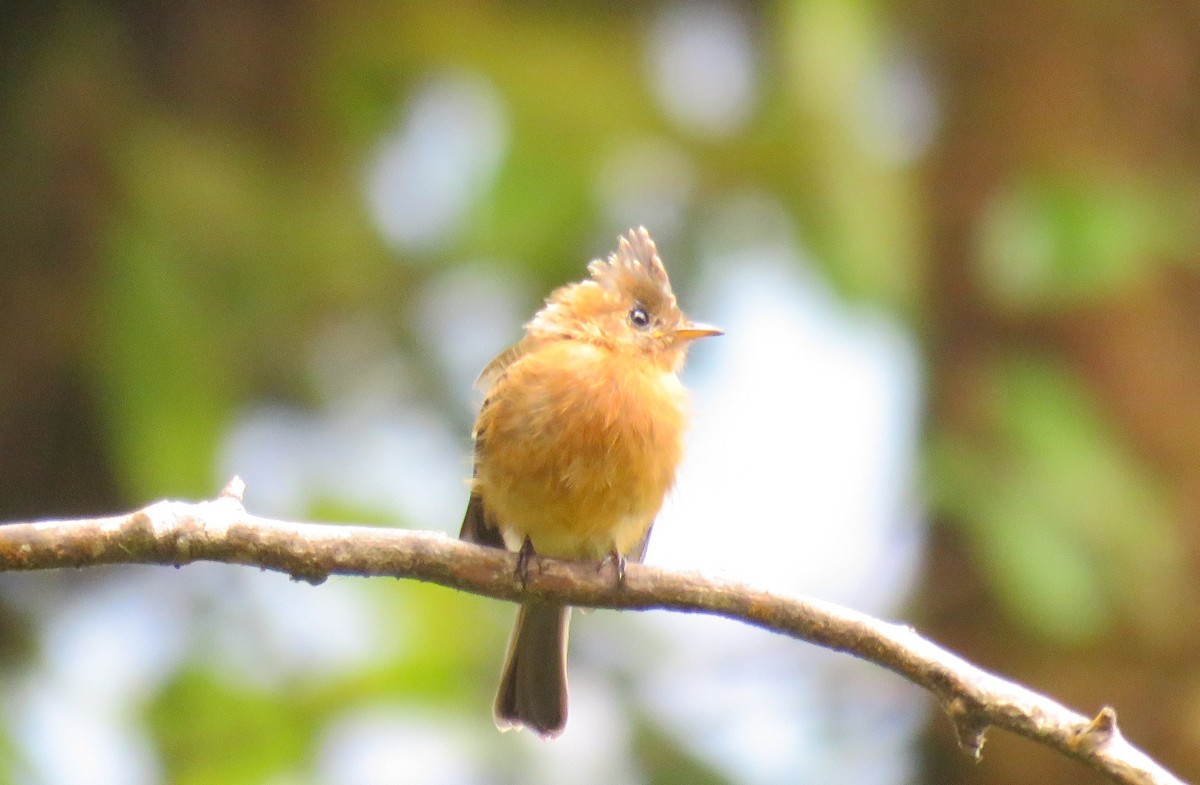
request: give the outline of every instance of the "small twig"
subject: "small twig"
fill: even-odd
[[[127,515],[95,519],[58,520],[0,525],[0,572],[116,564],[181,565],[201,560],[249,565],[285,573],[316,585],[331,575],[408,577],[503,600],[550,599],[578,606],[642,610],[665,609],[712,614],[738,620],[856,656],[885,667],[933,693],[950,717],[962,748],[978,760],[987,729],[993,726],[1017,733],[1085,763],[1119,783],[1130,785],[1178,785],[1182,782],[1127,741],[1118,729],[1115,710],[1105,707],[1091,720],[1036,692],[985,671],[926,640],[909,627],[885,622],[820,600],[769,593],[743,583],[631,564],[620,589],[615,589],[610,574],[589,565],[541,559],[541,569],[529,571],[524,588],[515,577],[515,554],[456,541],[442,534],[394,529],[279,521],[250,515],[241,506],[245,485],[236,477],[214,501],[195,503],[164,501]]]

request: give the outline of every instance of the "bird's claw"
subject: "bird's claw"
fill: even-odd
[[[516,574],[522,588],[526,587],[528,580],[530,563],[535,555],[535,552],[531,541],[527,536],[520,549],[517,553]]]
[[[614,566],[616,577],[616,588],[621,589],[625,583],[627,558],[614,550],[603,559],[598,566],[597,571],[601,571],[605,565],[611,562]]]

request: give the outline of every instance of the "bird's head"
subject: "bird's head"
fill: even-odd
[[[675,371],[682,365],[688,345],[696,338],[720,335],[721,331],[715,327],[690,321],[679,308],[664,267],[655,245],[646,229],[640,227],[620,237],[617,251],[604,260],[597,259],[589,264],[590,279],[559,288],[551,294],[543,308],[527,326],[529,334],[538,338],[561,338],[587,341],[635,357],[652,360],[665,369]]]

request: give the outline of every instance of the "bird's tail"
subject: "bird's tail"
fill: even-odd
[[[510,642],[494,709],[496,725],[502,730],[526,727],[545,738],[554,738],[561,734],[567,720],[567,693],[566,656],[570,608],[562,605],[545,603],[530,603],[521,605]]]

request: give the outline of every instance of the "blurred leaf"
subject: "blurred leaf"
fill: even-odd
[[[356,581],[384,628],[381,657],[336,674],[319,674],[261,686],[197,665],[185,666],[152,700],[146,711],[146,722],[163,759],[168,781],[193,784],[258,782],[311,769],[313,752],[330,721],[357,707],[395,704],[417,706],[422,713],[478,717],[478,724],[491,734],[490,708],[512,609],[506,604],[409,581]]]
[[[295,694],[288,690],[257,689],[247,684],[234,685],[216,678],[205,670],[189,669],[177,674],[149,707],[148,720],[169,781],[185,785],[235,785],[239,783],[260,783],[305,763],[310,749],[315,719]]]
[[[293,383],[298,370],[288,364],[304,358],[310,327],[324,312],[353,305],[379,289],[380,268],[372,234],[351,200],[312,171],[298,171],[270,159],[247,140],[158,121],[151,116],[118,152],[126,200],[109,233],[106,268],[99,300],[101,325],[96,364],[122,478],[135,498],[208,494],[219,480],[212,475],[217,444],[240,402]]]
[[[982,562],[1010,613],[1040,635],[1064,641],[1077,641],[1103,633],[1120,617],[1149,636],[1169,635],[1186,582],[1181,545],[1175,541],[1162,489],[1097,411],[1084,388],[1059,367],[1027,355],[1000,362],[979,395],[988,432],[972,442],[942,434],[933,438],[930,465],[935,504],[966,526]]]
[[[20,763],[20,752],[12,742],[4,725],[0,723],[0,785],[15,785],[18,781],[18,767]]]
[[[899,123],[882,121],[870,94],[881,92],[896,64],[888,62],[885,30],[870,3],[818,0],[784,5],[784,49],[794,120],[785,126],[787,135],[767,151],[772,168],[779,169],[779,155],[792,150],[800,158],[784,187],[803,202],[798,205],[820,260],[841,290],[850,297],[871,299],[902,311],[910,311],[918,304],[920,287],[920,224],[914,176],[904,161],[892,159],[873,146],[872,135],[899,134]]]
[[[484,709],[489,707],[510,622],[511,605],[412,581],[382,583],[372,580],[365,588],[377,602],[381,619],[400,640],[399,656],[354,676],[332,690],[338,696],[356,695],[363,699],[389,695],[402,700],[464,707],[469,711],[476,705]]]
[[[1044,637],[1064,641],[1079,641],[1095,636],[1111,622],[1112,610],[1105,595],[1102,571],[1094,556],[1086,551],[1078,540],[1059,527],[1044,524],[1042,515],[1045,511],[1032,504],[1030,509],[1021,509],[1018,499],[1011,507],[999,512],[998,519],[985,536],[977,537],[976,542],[991,577],[997,584],[998,594],[1015,617]]]
[[[482,3],[455,4],[369,4],[361,14],[342,14],[326,39],[330,108],[369,145],[393,122],[404,97],[399,88],[448,69],[480,75],[501,93],[510,126],[510,146],[497,177],[463,224],[451,250],[454,254],[522,258],[560,282],[565,268],[575,274],[583,260],[577,258],[578,242],[595,226],[595,175],[612,142],[659,128],[656,113],[643,83],[640,58],[615,55],[617,41],[624,53],[640,46],[640,29],[623,13],[592,13],[582,7],[522,6]]]
[[[679,744],[677,740],[664,732],[657,724],[642,719],[632,734],[634,753],[648,776],[647,781],[656,785],[723,785],[730,780]]]
[[[997,302],[1020,309],[1052,307],[1108,295],[1151,271],[1166,258],[1177,258],[1195,251],[1196,241],[1191,195],[1174,193],[1170,186],[1111,176],[1101,177],[1078,175],[1029,179],[993,199],[982,222],[979,259],[981,279]]]

